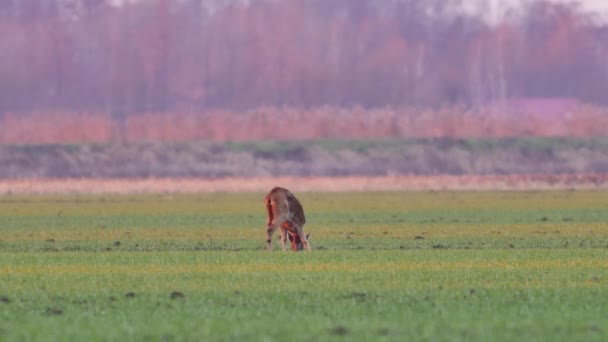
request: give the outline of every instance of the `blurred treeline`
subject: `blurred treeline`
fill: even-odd
[[[452,108],[463,117],[476,111],[507,109],[514,99],[558,99],[564,103],[582,103],[596,107],[608,105],[608,24],[599,14],[585,13],[578,5],[541,1],[522,1],[512,8],[503,8],[502,15],[478,15],[492,10],[487,1],[441,0],[160,0],[123,1],[121,5],[111,0],[1,0],[0,5],[0,120],[10,119],[4,126],[4,135],[18,131],[28,120],[14,124],[21,116],[31,121],[60,120],[61,115],[72,115],[107,118],[123,138],[128,135],[133,114],[172,113],[231,115],[271,107],[278,118],[262,118],[272,125],[282,114],[281,108],[357,108],[360,112],[377,108],[416,108],[403,115],[414,118],[425,110],[437,111]],[[537,102],[534,109],[551,111],[552,103]],[[534,134],[534,128],[526,128],[507,135]],[[466,119],[461,119],[446,130],[456,130]],[[85,126],[72,128],[73,133],[93,129]],[[461,10],[471,4],[477,5],[477,12]],[[596,113],[586,118],[587,122],[599,120]],[[574,135],[595,134],[590,128]],[[384,135],[407,135],[389,130]],[[436,124],[447,121],[442,113]],[[88,125],[103,127],[104,121]],[[481,130],[488,129],[476,118]]]

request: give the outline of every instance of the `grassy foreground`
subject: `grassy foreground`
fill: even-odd
[[[267,253],[263,251],[265,214],[260,194],[227,194],[120,196],[8,196],[0,198],[0,340],[229,340],[440,340],[524,340],[604,341],[608,336],[608,192],[397,192],[393,193],[298,193],[306,210],[313,253]]]

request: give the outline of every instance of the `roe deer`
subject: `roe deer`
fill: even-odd
[[[289,190],[279,187],[274,187],[265,197],[264,202],[267,209],[267,215],[266,244],[268,252],[272,250],[272,235],[277,228],[280,229],[282,250],[286,251],[286,242],[288,237],[291,242],[292,250],[296,251],[305,248],[309,251],[311,251],[307,238],[309,237],[304,233],[303,228],[305,221],[305,216],[302,206],[298,200]]]

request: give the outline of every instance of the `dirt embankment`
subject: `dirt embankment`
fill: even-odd
[[[0,195],[43,194],[113,194],[164,193],[236,192],[264,192],[278,185],[287,187],[296,192],[313,191],[396,191],[410,190],[414,191],[431,190],[562,190],[608,189],[608,174],[598,174],[594,175],[510,175],[476,176],[394,176],[372,177],[285,177],[200,179],[178,179],[174,178],[152,179],[49,179],[23,180],[0,180]]]

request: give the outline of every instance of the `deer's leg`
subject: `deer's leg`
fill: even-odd
[[[291,221],[287,220],[282,223],[281,226],[282,234],[284,231],[285,235],[285,244],[288,237],[291,243],[291,249],[294,251],[298,251],[296,239],[297,234],[296,231],[294,227],[294,225]]]
[[[267,239],[266,240],[267,251],[272,251],[272,236],[274,232],[277,228],[277,225],[273,223],[269,223],[267,227],[266,232]]]
[[[286,250],[286,244],[288,232],[284,228],[282,225],[280,228],[281,239],[282,251],[285,252]]]
[[[311,249],[311,248],[308,243],[306,235],[303,230],[303,229],[300,225],[296,224],[295,227],[297,233],[305,249],[306,248],[310,253]]]

